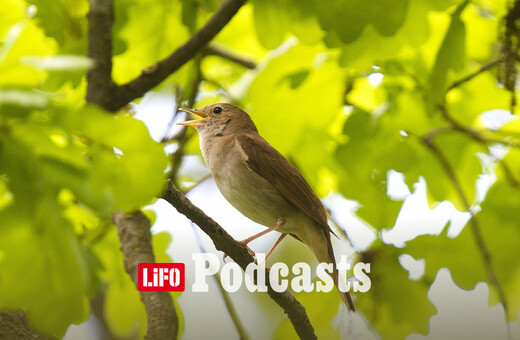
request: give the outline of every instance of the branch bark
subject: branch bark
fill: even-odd
[[[103,107],[110,111],[116,111],[133,100],[142,96],[148,91],[155,87],[190,60],[210,41],[225,27],[242,6],[246,0],[227,0],[205,25],[199,30],[184,44],[166,58],[147,68],[148,71],[144,72],[138,77],[128,83],[117,88],[110,102],[105,104]]]
[[[45,340],[51,340],[56,338],[51,337],[43,336],[34,331],[27,319],[26,314],[22,311],[14,311],[0,310],[0,339],[22,339]]]
[[[201,228],[213,241],[217,249],[224,252],[244,269],[255,260],[245,248],[240,245],[217,223],[189,201],[189,199],[178,190],[176,190],[169,180],[162,197],[168,202],[180,213],[187,217]],[[288,292],[280,293],[275,292],[271,287],[269,280],[269,274],[266,269],[266,283],[268,287],[268,295],[280,306],[288,316],[298,335],[302,339],[316,339],[314,329],[309,320],[304,307]]]
[[[150,221],[141,211],[137,211],[130,214],[118,213],[114,214],[113,219],[116,226],[121,243],[121,249],[124,255],[125,268],[131,277],[137,289],[138,283],[138,263],[153,263],[155,260],[152,247],[150,229]],[[178,320],[171,296],[166,292],[140,292],[141,299],[146,309],[148,323],[147,328],[146,339],[177,339],[178,331]]]
[[[87,102],[96,104],[102,107],[109,105],[112,90],[116,87],[111,78],[112,68],[112,44],[111,31],[113,19],[113,0],[90,0],[90,7],[88,17],[88,55],[94,62],[94,67],[87,71],[87,91],[86,98]]]

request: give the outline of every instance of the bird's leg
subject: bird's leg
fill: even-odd
[[[285,220],[282,218],[278,218],[276,225],[273,226],[259,233],[252,236],[241,241],[238,241],[238,243],[245,247],[252,256],[255,256],[255,252],[248,246],[248,243],[272,231],[277,229],[285,224]],[[278,240],[277,243],[279,243]],[[277,246],[277,244],[274,245]]]
[[[278,239],[268,252],[265,258],[266,262],[269,257],[274,251],[277,247],[287,235],[288,234],[282,233]]]

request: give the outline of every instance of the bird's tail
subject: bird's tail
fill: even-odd
[[[337,289],[341,296],[343,301],[347,307],[349,311],[355,312],[355,309],[353,301],[351,296],[349,292],[343,292],[339,290],[338,276],[338,272],[335,267],[336,267],[333,263],[334,269],[332,275],[331,275],[334,281],[334,283]]]
[[[347,307],[349,311],[355,312],[354,304],[351,296],[349,292],[342,292],[339,288],[339,280],[345,280],[339,277],[335,258],[330,237],[330,234],[325,236],[327,243],[327,259],[319,257],[324,257],[323,251],[321,256],[317,253],[315,253],[319,262],[332,263],[333,267],[333,272],[332,270],[331,276],[337,289],[341,296],[343,301]]]

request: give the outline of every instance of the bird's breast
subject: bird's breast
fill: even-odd
[[[257,173],[248,168],[236,148],[229,148],[225,155],[223,155],[217,160],[213,160],[211,170],[216,183],[220,191],[227,201],[248,218],[258,223],[269,227],[275,225],[278,219],[282,218],[286,219],[298,212],[297,209],[290,203],[278,192],[274,186]]]

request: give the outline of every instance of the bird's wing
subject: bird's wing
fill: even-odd
[[[327,233],[331,232],[335,235],[328,225],[326,211],[323,205],[299,171],[274,148],[260,136],[252,136],[248,134],[240,134],[236,136],[236,141],[242,154],[242,158],[250,170],[255,172],[264,178],[271,184],[290,202],[317,222]]]

